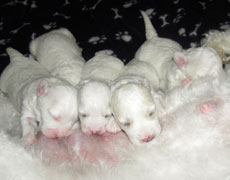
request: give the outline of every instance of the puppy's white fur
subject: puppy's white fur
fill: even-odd
[[[177,68],[176,64],[172,61],[173,56],[176,51],[179,51],[183,48],[177,42],[166,38],[159,37],[150,20],[145,12],[141,11],[141,13],[143,17],[145,25],[146,36],[146,40],[137,51],[135,55],[135,59],[136,59],[150,63],[157,73],[160,80],[160,88],[163,89],[167,89],[168,80],[167,77],[170,76],[176,76],[178,75],[176,74],[181,72],[177,72]]]
[[[211,30],[204,34],[205,36],[201,41],[201,45],[207,47],[211,47],[215,49],[220,56],[224,64],[229,63],[230,61],[230,29],[228,29],[224,31],[216,30]]]
[[[82,71],[81,80],[79,90],[79,116],[80,118],[82,131],[87,134],[102,134],[106,131],[115,133],[121,130],[114,120],[111,110],[110,106],[111,90],[109,85],[110,81],[114,80],[118,75],[124,66],[122,61],[115,57],[111,55],[111,51],[105,50],[104,51],[100,51],[96,53],[94,57],[87,61]]]
[[[148,63],[136,60],[131,60],[123,69],[119,77],[113,82],[112,89],[111,107],[115,118],[121,128],[127,135],[133,144],[140,145],[149,142],[160,134],[161,128],[158,119],[158,111],[156,107],[161,96],[162,95],[155,91],[155,87],[159,87],[159,80],[157,74],[152,67],[148,65]]]
[[[77,45],[76,40],[70,31],[65,28],[59,28],[61,29],[53,30],[44,34],[31,41],[30,46],[30,52],[35,59],[51,72],[52,75],[57,76],[66,80],[70,82],[74,87],[79,83],[80,79],[81,72],[85,61],[82,56],[81,52],[81,48]]]
[[[127,153],[123,159],[116,164],[109,164],[101,163],[97,164],[77,161],[70,164],[63,163],[60,167],[54,163],[44,163],[41,156],[36,156],[32,153],[24,149],[17,138],[11,138],[3,132],[4,126],[0,126],[0,168],[0,179],[9,180],[27,179],[36,180],[62,179],[71,180],[75,179],[84,180],[92,179],[99,180],[109,180],[126,179],[139,180],[154,179],[163,180],[167,179],[176,180],[180,179],[193,180],[202,180],[206,179],[217,180],[230,178],[230,167],[229,128],[230,130],[229,117],[230,113],[229,108],[229,82],[222,78],[218,85],[213,83],[209,86],[209,82],[204,86],[198,86],[191,91],[185,87],[181,95],[179,90],[175,89],[178,93],[176,99],[180,96],[185,96],[185,101],[179,106],[175,106],[175,109],[162,118],[164,123],[161,135],[153,142],[155,142],[151,148],[142,147],[134,147],[132,151],[125,149],[120,150]],[[207,102],[211,101],[215,102],[218,99],[215,111],[204,114],[201,110],[202,105]],[[9,120],[12,116],[4,109],[0,108],[0,121]],[[4,107],[9,107],[5,98],[0,98],[0,104]],[[14,112],[11,108],[7,108],[8,111]],[[201,95],[196,97],[197,92]],[[196,96],[191,100],[192,95]]]
[[[11,48],[7,48],[7,52],[10,58],[10,63],[2,73],[0,81],[0,87],[3,92],[5,92],[16,109],[21,115],[21,122],[23,133],[23,137],[27,143],[32,143],[34,142],[37,131],[41,130],[46,136],[53,138],[67,136],[71,133],[71,130],[78,127],[77,119],[78,115],[77,90],[66,81],[50,76],[48,72],[38,63],[32,59],[24,57],[21,53]]]
[[[205,47],[201,47],[197,48],[192,48],[179,52],[175,52],[174,56],[174,60],[181,71],[181,76],[178,77],[181,77],[177,79],[177,83],[170,83],[169,86],[170,89],[181,84],[181,85],[185,85],[191,81],[201,78],[209,77],[214,78],[218,76],[222,73],[223,73],[222,62],[220,57],[217,53],[213,48]]]

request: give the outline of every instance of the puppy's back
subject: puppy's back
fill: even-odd
[[[12,48],[7,48],[7,54],[9,55],[10,59],[10,63],[5,69],[2,73],[0,79],[0,87],[1,91],[7,94],[11,100],[11,101],[15,101],[15,99],[18,99],[19,94],[24,86],[42,77],[47,76],[49,75],[48,71],[39,65],[37,62],[30,58],[24,57],[21,53],[16,50]]]

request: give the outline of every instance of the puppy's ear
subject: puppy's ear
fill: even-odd
[[[185,56],[182,52],[175,52],[174,57],[175,58],[173,58],[178,67],[181,68],[187,64],[187,60]]]
[[[165,108],[164,103],[165,105],[165,100],[166,96],[164,92],[159,90],[157,91],[156,92],[153,88],[151,91],[151,94],[154,102],[156,106],[157,111],[159,116],[163,116],[165,113]]]
[[[43,80],[43,82],[42,80],[38,86],[36,94],[38,97],[47,95],[48,92],[50,87],[48,82],[45,80]]]

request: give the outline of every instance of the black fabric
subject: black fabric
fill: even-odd
[[[93,56],[96,51],[104,49],[111,49],[125,63],[132,59],[136,51],[145,40],[145,31],[143,22],[139,10],[146,11],[150,17],[153,24],[160,36],[170,38],[179,42],[184,48],[188,48],[192,45],[199,46],[200,39],[202,38],[204,33],[211,29],[223,30],[229,28],[230,22],[230,0],[149,0],[56,0],[0,0],[0,56],[1,60],[0,73],[10,61],[5,52],[6,48],[11,46],[24,54],[28,54],[28,46],[31,39],[49,31],[61,27],[66,27],[74,34],[80,47],[83,48],[83,57],[87,60]]]

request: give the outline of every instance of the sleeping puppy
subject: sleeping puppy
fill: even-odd
[[[60,28],[60,29],[49,31],[51,32],[46,33],[31,41],[30,46],[30,52],[35,59],[46,68],[49,70],[52,75],[62,78],[70,82],[74,87],[78,84],[80,80],[80,75],[85,61],[82,56],[80,47],[77,45],[76,40],[70,31],[65,28]]]
[[[224,72],[223,70],[221,58],[213,48],[205,47],[200,47],[198,48],[192,48],[185,50],[181,52],[175,52],[174,56],[174,60],[178,67],[181,71],[182,72],[180,78],[180,80],[179,78],[176,84],[175,81],[173,85],[173,83],[169,84],[169,89],[171,89],[179,84],[184,85],[188,84],[190,81],[195,80],[202,78],[208,77],[213,78],[220,76],[220,74]]]
[[[82,71],[81,80],[79,90],[79,115],[81,124],[81,128],[83,132],[89,135],[96,134],[100,135],[106,132],[116,133],[120,131],[119,127],[115,121],[110,108],[111,90],[109,83],[117,77],[124,65],[122,61],[117,58],[112,56],[110,51],[104,50],[105,51],[100,51],[96,53],[94,57],[87,61]]]
[[[158,117],[157,109],[155,99],[153,98],[151,90],[146,79],[144,78],[132,76],[125,76],[117,80],[113,87],[113,92],[111,100],[111,106],[115,119],[121,128],[127,135],[132,143],[138,145],[144,144],[154,139],[160,133],[161,129]]]
[[[139,61],[135,59],[129,62],[123,69],[121,73],[117,79],[112,83],[112,91],[111,106],[115,119],[121,128],[127,135],[132,143],[138,145],[145,144],[149,142],[159,135],[161,129],[158,117],[158,107],[160,103],[162,97],[162,93],[156,92],[155,88],[159,87],[159,80],[156,73],[154,69],[145,62]]]
[[[160,82],[160,87],[163,91],[167,89],[168,81],[170,81],[166,78],[169,77],[176,76],[171,79],[173,80],[177,78],[177,76],[180,76],[180,71],[172,60],[173,56],[176,51],[181,51],[182,49],[181,45],[177,43],[177,42],[170,39],[164,38],[158,36],[156,31],[146,13],[142,11],[141,12],[141,13],[143,17],[145,25],[146,36],[146,40],[137,51],[135,55],[135,59],[149,63],[156,71],[158,75]]]
[[[23,133],[23,137],[27,144],[31,144],[34,142],[37,131],[41,131],[46,136],[52,138],[67,136],[69,135],[79,126],[78,121],[78,115],[77,92],[75,88],[68,82],[52,76],[38,63],[32,59],[24,57],[23,55],[13,48],[7,48],[7,52],[10,58],[10,63],[2,73],[0,81],[0,89],[5,93],[6,93],[10,100],[13,104],[17,111],[21,113],[21,117],[20,117]]]

